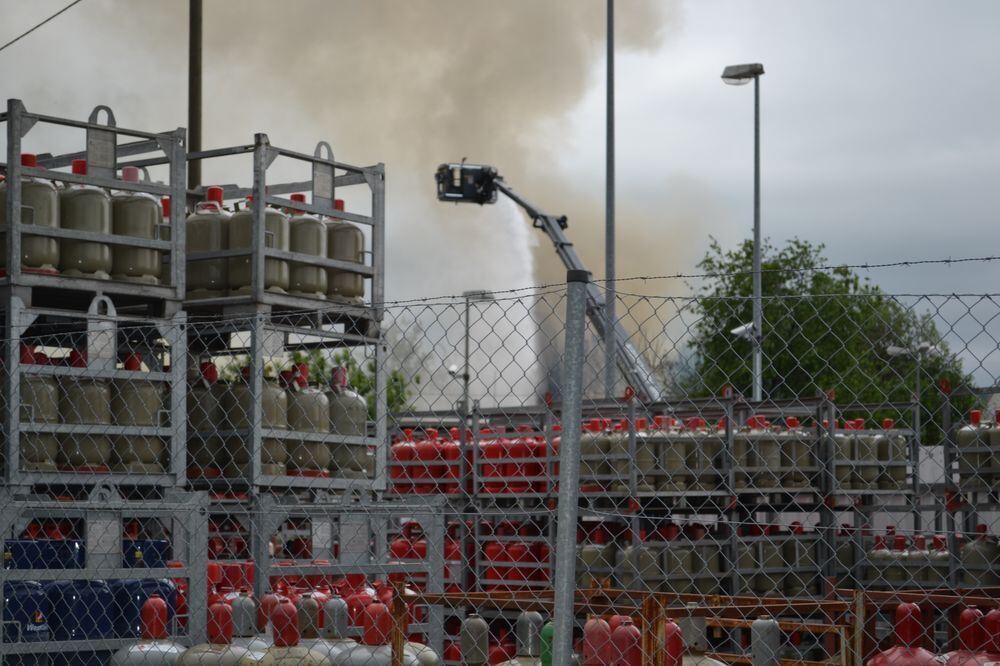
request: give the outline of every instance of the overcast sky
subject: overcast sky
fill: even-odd
[[[994,254],[995,183],[1000,167],[996,122],[1000,111],[993,78],[1000,56],[996,42],[1000,3],[915,0],[814,2],[618,0],[621,51],[617,61],[619,276],[691,271],[713,234],[728,248],[750,234],[752,218],[752,87],[726,87],[718,77],[726,64],[759,60],[767,69],[762,81],[763,226],[765,234],[780,243],[794,235],[826,244],[831,262],[859,263]],[[552,210],[572,213],[570,231],[598,276],[602,276],[604,119],[603,0],[430,2],[246,2],[210,0],[206,4],[206,146],[250,140],[252,131],[267,131],[275,143],[302,150],[328,137],[346,160],[361,163],[386,162],[389,175],[389,297],[406,297],[530,285],[554,273],[554,256],[538,237],[511,208],[460,211],[433,203],[431,175],[438,161],[460,158],[499,160],[515,187]],[[186,1],[141,2],[86,0],[0,55],[0,92],[44,113],[82,117],[97,103],[111,103],[123,125],[160,129],[186,125]],[[871,275],[891,292],[992,292],[1000,264],[882,270]],[[64,5],[66,0],[2,0],[4,41]],[[484,112],[516,121],[487,141]],[[683,293],[683,284],[676,281],[646,288],[649,293]],[[444,59],[456,52],[468,59],[465,69],[450,69]],[[461,144],[444,128],[466,120]],[[341,87],[350,66],[365,74]],[[308,90],[327,91],[317,104],[308,102]],[[440,96],[443,116],[425,111]],[[385,122],[384,132],[365,125],[373,117]],[[39,135],[32,135],[25,148],[42,149]],[[545,51],[548,40],[561,50]]]

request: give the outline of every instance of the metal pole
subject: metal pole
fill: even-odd
[[[607,0],[607,67],[606,140],[606,218],[605,261],[606,294],[605,309],[605,365],[604,370],[605,398],[612,398],[614,391],[616,360],[616,294],[615,281],[616,277],[615,264],[615,143],[614,120],[614,0]]]
[[[467,418],[469,407],[470,377],[470,316],[471,298],[467,294],[465,297],[465,307],[464,344],[463,385],[463,394],[461,407],[463,419]]]
[[[572,659],[572,636],[575,618],[574,613],[576,549],[577,508],[580,461],[580,444],[582,397],[582,370],[584,358],[584,339],[589,272],[571,269],[567,274],[567,297],[565,335],[565,352],[562,385],[562,435],[559,453],[560,466],[555,557],[553,666],[570,666]]]
[[[202,0],[189,0],[189,37],[188,112],[188,152],[196,152],[202,150],[202,30],[203,4]],[[193,189],[201,184],[201,160],[194,160],[188,164],[188,188]],[[174,205],[182,208],[182,203]]]
[[[754,76],[754,221],[753,270],[753,325],[754,329],[753,352],[753,385],[752,389],[753,399],[756,403],[762,400],[762,297],[761,274],[761,236],[760,213],[760,126],[759,122],[760,112],[759,84],[760,76]]]

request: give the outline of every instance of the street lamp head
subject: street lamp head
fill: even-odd
[[[762,63],[750,63],[748,64],[730,65],[725,68],[722,74],[722,78],[724,82],[730,85],[743,85],[765,73]]]

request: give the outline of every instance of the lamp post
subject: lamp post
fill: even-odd
[[[463,372],[462,376],[463,386],[461,409],[463,419],[467,419],[469,412],[470,370],[470,312],[472,303],[491,302],[495,300],[493,293],[484,290],[463,291],[464,304],[464,335]]]
[[[732,65],[725,68],[722,74],[723,81],[730,85],[744,85],[752,80],[754,84],[754,217],[753,268],[753,336],[752,340],[753,350],[753,368],[752,395],[755,402],[762,401],[762,325],[761,260],[760,199],[760,128],[759,79],[764,73],[763,65],[759,63]]]

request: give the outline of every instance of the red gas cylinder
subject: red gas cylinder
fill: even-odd
[[[416,459],[416,442],[412,439],[412,429],[404,429],[403,439],[391,446],[391,458],[394,463],[390,467],[390,477],[393,482],[393,487],[396,493],[406,494],[413,491],[412,476],[415,470],[411,465]]]
[[[681,628],[675,623],[671,621],[667,621],[664,626],[664,630],[663,643],[665,648],[663,666],[681,666],[684,662],[684,655],[685,647]]]
[[[432,428],[425,431],[426,438],[416,443],[416,458],[418,462],[416,466],[411,468],[412,476],[414,480],[414,492],[424,494],[434,493],[437,489],[437,485],[443,476],[444,466],[440,464],[442,458],[441,443],[438,439],[438,431]]]
[[[491,644],[488,656],[488,663],[492,666],[514,659],[516,652],[516,647],[510,635],[510,631],[502,630],[500,633],[498,642]]]
[[[187,599],[189,587],[187,578],[171,579],[174,584],[176,592],[175,599],[175,613],[178,625],[182,627],[186,627],[188,612]],[[166,563],[167,568],[178,569],[185,566],[181,561],[171,560]]]
[[[524,478],[530,476],[535,476],[533,463],[529,459],[533,457],[532,438],[525,434],[532,431],[532,426],[517,426],[517,436],[508,440],[506,453],[507,461],[504,467],[504,474],[508,479],[506,493],[524,493],[532,491],[532,484]]]
[[[584,666],[606,666],[612,663],[613,647],[611,636],[611,629],[607,621],[599,617],[595,617],[587,620],[584,626],[583,635],[582,657]]]
[[[461,453],[460,432],[458,428],[451,428],[449,432],[449,438],[441,442],[440,450],[442,459],[445,463],[443,477],[443,483],[439,490],[447,494],[458,494],[460,490],[461,468]]]
[[[523,583],[528,580],[531,565],[534,559],[527,544],[520,542],[508,543],[506,550],[508,559],[513,566],[507,566],[502,576],[506,584],[505,589],[510,590],[515,590],[524,587]]]
[[[443,660],[446,662],[462,662],[462,654],[460,644],[456,641],[445,641],[443,652]]]
[[[228,604],[217,602],[210,605],[208,610],[207,633],[210,642],[214,644],[231,644],[233,635],[233,625],[232,608]]]
[[[481,433],[482,437],[479,444],[480,450],[482,489],[484,493],[498,494],[506,491],[506,484],[503,478],[506,470],[504,462],[505,454],[505,439],[493,437],[494,429],[482,429]]]
[[[273,592],[268,592],[264,594],[258,607],[256,624],[258,632],[262,633],[266,631],[268,623],[268,619],[275,607],[279,604],[281,599],[279,595]]]
[[[140,614],[142,630],[142,638],[146,640],[158,639],[167,639],[168,608],[165,600],[157,594],[153,593],[142,605]]]
[[[269,615],[272,628],[275,647],[293,647],[298,645],[299,641],[298,615],[295,605],[288,599],[282,597]]]
[[[213,562],[209,562],[207,566],[208,600],[209,605],[215,602],[222,602],[223,598],[218,588],[223,576],[221,566],[217,563]]]
[[[987,653],[993,661],[1000,661],[1000,609],[992,609],[986,615],[983,622],[985,637],[983,643],[983,651]]]
[[[984,648],[984,639],[983,614],[980,610],[973,608],[965,608],[959,615],[958,648],[942,657],[946,666],[981,666],[991,661]]]
[[[619,626],[613,630],[611,635],[612,645],[612,665],[617,666],[641,666],[643,661],[642,646],[642,637],[639,629],[630,618],[625,618]]]
[[[365,574],[348,574],[344,580],[345,585],[342,589],[341,594],[348,606],[348,614],[350,625],[359,626],[366,607],[376,601],[374,588],[368,586]]]
[[[559,448],[561,441],[561,425],[557,424],[553,426],[553,437],[550,448],[549,455],[551,461],[550,468],[546,474],[549,480],[548,486],[544,491],[554,493],[558,492],[558,480],[560,472],[559,461]]]
[[[450,593],[459,593],[464,591],[464,586],[461,577],[461,565],[462,555],[461,544],[457,532],[459,525],[454,523],[449,528],[449,532],[444,545],[444,556],[445,564],[444,568],[445,592]]]
[[[501,567],[498,563],[509,561],[506,545],[503,541],[491,540],[484,543],[483,548],[483,557],[487,565],[483,574],[486,581],[484,589],[488,591],[500,589],[500,581],[504,578],[505,568]],[[498,525],[495,529],[495,536],[506,536],[506,529]]]
[[[417,525],[415,522],[407,522],[402,527],[400,535],[393,539],[389,545],[389,551],[392,558],[399,560],[404,560],[415,559],[415,555],[413,551],[413,543],[412,534]]]
[[[939,663],[935,655],[920,646],[924,636],[920,607],[913,603],[902,603],[897,607],[895,615],[895,628],[896,646],[876,655],[867,662],[868,666],[933,666]]]

